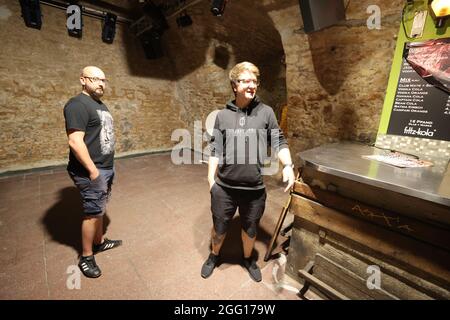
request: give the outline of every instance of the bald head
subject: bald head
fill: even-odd
[[[81,76],[90,77],[95,77],[103,79],[105,78],[105,75],[103,71],[99,68],[95,66],[87,66],[82,70],[81,75]]]
[[[87,95],[91,96],[93,99],[98,100],[103,96],[106,83],[105,75],[103,71],[99,68],[94,66],[86,66],[82,71],[80,77],[80,81],[82,85],[83,90],[82,92]]]

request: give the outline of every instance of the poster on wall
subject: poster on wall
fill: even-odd
[[[387,132],[389,134],[450,141],[450,37],[422,42],[414,42],[405,44],[401,71]]]

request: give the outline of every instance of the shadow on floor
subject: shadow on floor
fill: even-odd
[[[41,221],[52,240],[73,248],[79,255],[82,253],[81,236],[81,226],[83,209],[79,192],[76,187],[66,187],[68,188],[61,189],[59,195],[60,196],[56,203],[47,211]],[[103,221],[104,228],[103,232],[106,233],[110,220],[105,213]]]
[[[243,252],[241,236],[241,223],[239,215],[235,215],[235,217],[231,220],[228,231],[220,252],[221,259],[220,260],[219,265],[223,263],[232,264],[243,265]],[[258,231],[257,235],[256,242],[261,242],[268,246],[271,238],[271,235],[267,233],[264,229],[258,226]],[[259,259],[260,254],[255,243],[253,254],[256,259]]]

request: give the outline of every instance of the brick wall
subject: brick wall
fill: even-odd
[[[104,99],[115,119],[118,155],[171,149],[178,142],[170,141],[171,133],[178,128],[188,128],[192,133],[194,120],[204,121],[211,111],[220,107],[233,96],[227,78],[229,69],[237,62],[248,60],[258,65],[262,72],[262,84],[258,93],[279,115],[281,106],[288,105],[288,135],[293,153],[327,142],[345,139],[364,141],[371,141],[375,138],[399,25],[402,0],[351,1],[347,11],[348,22],[307,36],[301,29],[302,24],[297,0],[229,1],[223,17],[213,17],[209,11],[209,1],[201,1],[188,9],[194,23],[188,28],[178,28],[173,17],[168,20],[170,27],[163,36],[164,57],[157,60],[146,60],[141,46],[127,31],[125,25],[118,25],[115,41],[111,45],[101,42],[101,21],[84,16],[83,39],[68,37],[64,11],[42,5],[43,25],[41,30],[26,28],[22,19],[18,2],[0,0],[0,40],[2,44],[0,62],[0,172],[64,163],[67,159],[67,147],[62,109],[67,100],[80,91],[78,75],[84,65],[99,65],[111,82]],[[369,15],[365,10],[372,4],[379,5],[382,11],[382,30],[368,30],[365,24]]]

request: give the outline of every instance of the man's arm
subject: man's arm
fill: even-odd
[[[85,132],[77,130],[69,130],[67,133],[69,146],[77,159],[86,169],[88,171],[90,179],[93,180],[99,176],[99,172],[92,160],[90,156],[86,145],[84,142],[84,138]]]
[[[285,192],[287,191],[293,186],[295,179],[294,171],[292,166],[287,166],[283,168],[283,182],[288,182],[287,186],[284,191]],[[289,149],[286,147],[280,150],[278,154],[278,159],[282,162],[283,166],[292,164],[292,161]]]
[[[295,177],[292,165],[292,160],[288,146],[287,141],[282,132],[279,126],[274,113],[272,109],[270,109],[269,120],[269,130],[268,138],[270,135],[270,141],[271,145],[275,150],[279,150],[277,155],[283,166],[290,165],[283,168],[283,182],[288,182],[287,186],[284,191],[285,192],[289,190],[294,184]]]
[[[208,166],[208,180],[210,189],[211,189],[215,182],[215,174],[218,166],[219,160],[219,158],[212,156],[209,157]]]

